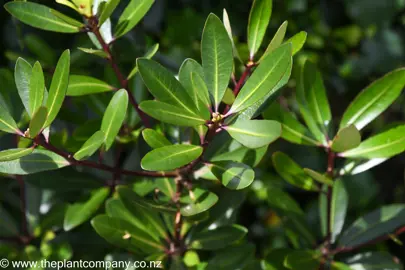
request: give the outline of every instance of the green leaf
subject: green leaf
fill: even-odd
[[[218,201],[218,196],[210,191],[201,189],[196,187],[190,194],[180,199],[180,201],[182,204],[180,211],[182,215],[188,217],[197,215],[204,212],[208,210],[215,205]]]
[[[238,59],[242,64],[243,62],[240,56],[236,47],[233,39],[233,35],[231,25],[228,14],[225,8],[223,11],[223,23],[226,30],[231,41],[233,49],[233,53],[234,57]]]
[[[113,13],[116,8],[120,2],[120,0],[111,0],[107,1],[99,17],[99,21],[98,25],[100,26],[104,24],[104,23]]]
[[[160,179],[156,179],[155,184],[156,188],[161,192],[170,198],[174,198],[176,190],[175,184],[175,180],[171,178],[163,177],[158,178]]]
[[[224,186],[230,189],[234,190],[238,190],[243,189],[249,186],[253,182],[255,175],[254,171],[247,165],[242,163],[238,163],[229,161],[228,162],[219,162],[211,164],[210,167],[211,172],[217,177],[217,179],[221,181]]]
[[[93,134],[73,156],[76,160],[81,160],[86,159],[93,155],[102,145],[104,142],[105,134],[101,131],[97,131],[97,132]]]
[[[16,87],[17,87],[18,93],[25,108],[30,117],[32,116],[29,103],[30,103],[30,83],[32,72],[32,67],[27,61],[20,57],[19,57],[16,62],[14,74]]]
[[[331,113],[329,103],[326,95],[326,91],[321,74],[317,69],[315,64],[307,60],[304,65],[303,72],[303,81],[302,81],[305,93],[305,96],[310,114],[317,124],[318,127],[320,127],[324,134],[327,134],[328,129],[331,119]]]
[[[115,33],[115,37],[118,38],[124,35],[137,25],[138,23],[145,15],[154,3],[154,0],[131,0],[120,17],[117,25]]]
[[[292,270],[311,270],[318,269],[322,255],[318,252],[310,250],[305,250],[301,251],[294,251],[289,254],[285,259],[284,264],[285,267]]]
[[[36,136],[42,132],[43,128],[48,116],[48,112],[46,107],[41,106],[38,110],[34,113],[29,125],[29,135],[31,138],[35,138]]]
[[[271,143],[281,136],[281,132],[282,132],[280,123],[270,120],[240,120],[235,123],[229,126],[225,127],[225,130],[236,140],[245,146],[249,148],[259,148],[263,146],[267,145]]]
[[[281,107],[278,102],[274,102],[267,110],[263,112],[263,118],[270,120],[275,120],[281,123],[282,129],[281,137],[286,140],[292,143],[300,144],[305,145],[318,145],[319,143],[313,138],[308,129],[297,120],[291,113],[287,112],[283,109]]]
[[[35,149],[32,153],[28,155],[15,160],[4,162],[0,162],[0,172],[3,173],[21,175],[31,174],[44,171],[60,169],[61,168],[70,165],[70,162],[64,158],[50,151],[44,150]]]
[[[331,229],[330,227],[331,235],[331,243],[333,244],[342,231],[345,222],[348,206],[348,202],[349,198],[344,183],[340,178],[334,181],[332,196],[331,201],[330,223]]]
[[[247,233],[247,228],[235,224],[231,226],[226,226],[202,232],[197,233],[192,236],[191,241],[190,247],[195,249],[210,250],[215,250],[223,248],[228,246],[238,241],[244,237]]]
[[[355,175],[366,171],[374,167],[379,165],[387,160],[389,158],[374,158],[376,159],[364,160],[347,160],[343,167],[339,170],[339,174],[342,175]]]
[[[147,128],[142,131],[142,134],[144,139],[149,146],[154,149],[166,146],[172,145],[172,144],[164,135],[159,132],[152,129]]]
[[[265,96],[273,95],[278,89],[274,87],[279,83],[285,74],[290,70],[292,63],[291,44],[286,44],[281,46],[268,55],[256,69],[242,88],[230,110],[227,115],[239,112],[253,105]]]
[[[381,251],[373,251],[357,254],[354,256],[345,260],[345,263],[349,265],[351,270],[352,269],[372,270],[381,269],[398,270],[402,270],[403,268],[396,258],[387,252]]]
[[[94,191],[91,196],[87,201],[83,203],[81,202],[70,205],[69,206],[65,215],[63,226],[65,231],[69,231],[77,227],[85,222],[93,216],[107,198],[109,194],[109,188],[104,187]]]
[[[150,116],[159,120],[163,122],[175,125],[182,126],[196,126],[204,124],[207,121],[198,115],[181,108],[165,103],[157,101],[143,101],[139,106],[140,109]]]
[[[405,149],[405,139],[404,135],[405,129],[405,125],[401,125],[379,134],[371,137],[364,141],[357,147],[348,151],[341,153],[340,155],[347,158],[365,158],[369,159],[376,158],[388,158],[396,155],[403,152]]]
[[[202,36],[201,47],[202,64],[204,72],[204,78],[208,89],[215,107],[215,112],[218,112],[218,108],[224,94],[228,86],[233,68],[233,50],[231,41],[225,28],[220,19],[215,15],[211,13],[208,17],[205,24]]]
[[[148,50],[143,57],[143,58],[147,59],[151,59],[157,52],[159,48],[159,44],[157,43]],[[138,71],[138,67],[136,64],[135,66],[131,71],[127,78],[127,80],[131,79],[134,75],[135,76]]]
[[[315,180],[319,182],[319,183],[326,184],[330,186],[334,183],[332,179],[330,179],[327,175],[323,174],[320,174],[320,173],[310,169],[306,168],[303,168],[304,172]]]
[[[285,154],[281,152],[277,152],[272,155],[273,164],[277,172],[288,182],[292,185],[305,190],[315,191],[319,190],[318,186],[314,183],[313,179],[307,175],[301,167]]]
[[[338,247],[342,248],[345,247],[350,248],[360,246],[379,237],[393,233],[397,229],[401,227],[405,224],[405,204],[391,204],[393,205],[384,206],[359,218],[348,228],[347,228],[338,241]]]
[[[286,270],[288,269],[284,267],[284,261],[287,255],[294,251],[293,250],[286,248],[274,248],[276,249],[271,249],[267,255],[266,256],[263,263],[262,262],[263,268],[263,270]]]
[[[43,71],[40,63],[36,61],[32,69],[31,77],[29,87],[29,107],[30,111],[29,115],[34,115],[34,113],[38,111],[39,107],[43,104],[43,101],[45,89],[45,83]]]
[[[183,144],[181,145],[174,145],[166,146],[153,150],[144,156],[141,162],[141,167],[146,170],[152,171],[156,171],[173,170],[188,164],[196,159],[201,155],[203,150],[201,146],[189,145]]]
[[[191,59],[186,59],[181,66],[179,72],[179,80],[186,90],[193,101],[193,102],[196,107],[204,117],[206,119],[210,119],[210,114],[209,109],[211,105],[209,99],[208,90],[203,79],[199,76],[203,74],[202,68],[195,60]]]
[[[405,85],[405,69],[398,69],[375,81],[361,92],[357,96],[349,106],[343,115],[340,125],[340,129],[353,123],[359,131],[360,130],[376,118],[392,104],[400,95]]]
[[[6,107],[3,107],[0,103],[0,130],[9,133],[18,134],[22,135],[22,133],[19,129],[16,123],[8,111]]]
[[[33,152],[34,148],[17,148],[15,149],[11,149],[0,151],[0,162],[10,161],[13,160],[18,159],[25,156],[30,154]]]
[[[255,255],[255,245],[248,243],[237,246],[232,246],[220,251],[215,252],[215,254],[209,261],[206,270],[214,270],[219,269],[224,270],[247,269],[253,269],[251,268],[245,268],[248,264],[250,262],[254,259]]]
[[[128,103],[128,94],[125,89],[121,89],[115,93],[108,105],[102,120],[101,131],[104,132],[106,149],[107,151],[111,147],[115,140],[115,138],[118,134],[124,121],[126,115]]]
[[[86,95],[106,92],[115,90],[114,89],[114,87],[98,79],[87,76],[77,75],[71,75],[69,78],[69,84],[68,86],[66,95],[69,96],[81,96]]]
[[[85,53],[93,55],[106,59],[108,58],[108,54],[102,50],[95,49],[89,48],[78,47],[79,50]]]
[[[343,152],[358,147],[361,142],[361,136],[355,125],[352,124],[340,130],[334,138],[331,146],[332,150],[336,152]]]
[[[137,61],[137,65],[142,78],[149,90],[156,99],[162,102],[167,103],[173,106],[176,106],[192,114],[199,114],[199,111],[194,104],[192,99],[184,88],[178,80],[165,68],[158,63],[152,60],[139,58]]]
[[[48,100],[47,98],[46,106],[48,110],[48,117],[44,127],[45,128],[47,127],[53,122],[62,106],[66,93],[68,86],[69,81],[70,59],[70,50],[65,50],[61,56],[58,62],[54,73],[49,91]]]
[[[302,31],[297,34],[296,34],[285,42],[286,43],[291,43],[293,48],[292,53],[293,56],[300,51],[303,47],[306,41],[307,37],[307,32],[303,31]]]
[[[282,25],[279,28],[271,41],[266,49],[264,53],[261,57],[258,62],[262,62],[262,60],[264,60],[267,55],[279,47],[283,42],[286,32],[288,24],[287,20],[286,22],[285,20]],[[292,56],[293,54],[293,49],[295,48],[292,48]]]
[[[98,234],[110,243],[117,246],[128,250],[137,253],[142,253],[151,254],[160,251],[165,250],[162,244],[155,240],[149,235],[140,229],[136,227],[130,223],[122,219],[109,217],[105,215],[101,215],[92,219],[91,224]]]
[[[135,207],[139,207],[143,208],[147,210],[153,210],[158,212],[174,214],[177,210],[178,209],[172,206],[158,203],[154,201],[143,198],[136,194],[135,192],[124,186],[119,186],[117,190],[119,197],[126,207],[126,208],[131,209]]]
[[[78,33],[81,29],[77,25],[81,25],[82,28],[85,25],[77,22],[76,26],[70,24],[53,13],[54,10],[46,6],[35,3],[29,2],[14,1],[5,4],[4,6],[7,11],[12,15],[22,22],[31,26],[45,30],[66,33]],[[70,20],[74,19],[69,18]]]
[[[232,105],[235,100],[235,95],[231,89],[229,88],[227,88],[227,89],[223,97],[222,103],[223,102],[224,104],[231,105]]]
[[[269,24],[271,16],[272,10],[272,0],[254,0],[250,13],[248,27],[248,45],[250,53],[250,59],[253,59],[255,54],[259,50]]]

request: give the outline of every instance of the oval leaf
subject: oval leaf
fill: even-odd
[[[10,149],[2,151],[0,151],[0,162],[10,161],[13,160],[18,159],[25,156],[30,154],[33,152],[34,148],[19,148],[15,149]]]
[[[126,115],[128,103],[128,94],[125,89],[121,89],[115,93],[108,105],[102,120],[101,129],[105,136],[105,140],[106,150],[107,150],[111,147],[115,140],[115,138],[118,134],[124,121]]]
[[[297,34],[296,34],[285,42],[286,43],[291,43],[292,45],[293,50],[292,53],[293,56],[300,51],[303,47],[306,41],[307,36],[307,32],[303,31],[302,31]]]
[[[104,142],[105,134],[101,131],[97,131],[97,132],[93,134],[73,156],[76,160],[79,160],[86,159],[92,155],[101,147]]]
[[[47,127],[53,122],[62,106],[66,93],[69,81],[70,59],[70,51],[66,50],[61,56],[57,64],[52,80],[46,104],[46,108],[48,109],[48,117],[44,127],[45,128]]]
[[[334,182],[333,181],[333,180],[328,177],[328,176],[324,174],[320,174],[320,173],[310,169],[306,168],[303,168],[304,172],[311,177],[316,181],[320,182],[318,183],[326,184],[330,186],[332,186]]]
[[[86,202],[82,203],[76,203],[69,206],[65,215],[64,220],[64,224],[63,226],[65,231],[69,231],[79,226],[92,217],[92,216],[100,207],[108,196],[109,192],[109,188],[103,187],[93,192],[90,198]]]
[[[394,128],[374,136],[368,139],[361,143],[358,147],[342,153],[340,155],[347,158],[365,158],[369,159],[376,158],[388,158],[396,155],[403,152],[405,149],[405,125],[401,125],[401,126]]]
[[[255,54],[259,50],[269,24],[271,16],[272,10],[272,0],[254,0],[250,13],[248,27],[248,45],[250,53],[250,59],[253,59]]]
[[[4,4],[5,9],[12,15],[22,22],[31,26],[45,30],[66,33],[78,33],[81,29],[78,25],[84,27],[84,24],[70,18],[69,19],[76,22],[76,25],[77,26],[71,24],[57,16],[55,14],[56,11],[46,6],[35,3],[29,2],[14,1]]]
[[[210,169],[213,174],[217,177],[217,179],[221,181],[224,186],[230,189],[236,190],[243,189],[249,186],[253,182],[255,175],[254,171],[247,165],[242,163],[230,162],[218,162],[210,165]]]
[[[21,175],[31,174],[39,172],[59,169],[70,165],[70,162],[64,158],[52,152],[45,150],[36,149],[30,154],[15,160],[4,162],[0,162],[0,172],[3,173]]]
[[[228,86],[233,68],[233,50],[231,41],[224,26],[219,18],[215,14],[210,14],[207,19],[203,31],[201,45],[201,50],[202,64],[204,72],[204,78],[214,104],[216,113],[218,110],[219,105]]]
[[[106,1],[106,3],[99,17],[99,26],[103,25],[106,20],[111,16],[116,8],[120,2],[120,0],[108,0],[110,1]]]
[[[247,233],[247,230],[244,226],[236,225],[222,227],[194,234],[192,237],[190,246],[196,249],[211,250],[215,250],[223,248],[228,246],[238,241],[244,237]]]
[[[288,182],[292,185],[300,188],[306,190],[318,191],[319,190],[318,186],[314,183],[313,179],[308,176],[301,167],[285,154],[280,152],[277,152],[272,155],[273,164],[277,172]]]
[[[76,75],[71,75],[69,78],[69,84],[68,86],[66,95],[69,96],[80,96],[99,93],[106,92],[114,90],[114,87],[100,80],[88,76]]]
[[[172,144],[164,135],[159,132],[152,129],[147,129],[149,128],[142,130],[142,134],[144,139],[149,146],[154,149],[166,146],[172,145]]]
[[[202,117],[198,115],[181,108],[165,103],[157,101],[143,101],[139,106],[140,109],[150,116],[159,120],[163,122],[175,125],[182,126],[196,126],[204,124],[206,121]]]
[[[156,171],[173,170],[188,164],[196,159],[201,155],[203,150],[201,146],[189,145],[174,145],[162,147],[154,150],[145,155],[141,162],[141,167],[146,170],[152,171]]]
[[[343,181],[341,179],[337,179],[334,183],[331,201],[330,222],[331,242],[333,244],[342,231],[345,221],[348,207],[348,203],[349,197]]]
[[[279,28],[263,54],[259,61],[260,62],[270,53],[276,49],[282,44],[285,37],[286,32],[288,24],[288,23],[286,20]]]
[[[39,62],[36,62],[33,67],[32,69],[30,82],[29,87],[29,107],[30,111],[29,115],[33,115],[43,103],[44,94],[45,88],[45,83],[43,71],[41,66]]]
[[[20,57],[19,57],[16,62],[14,73],[15,83],[21,100],[26,110],[30,117],[32,116],[29,104],[30,100],[29,95],[30,97],[30,83],[32,71],[32,67],[27,61]]]
[[[397,99],[405,85],[405,69],[398,69],[375,81],[365,89],[357,96],[346,110],[342,118],[340,125],[340,129],[352,124],[354,124],[358,130],[360,130],[372,121],[384,111]]]
[[[29,135],[31,138],[35,138],[41,132],[46,121],[48,116],[48,112],[46,107],[39,107],[39,108],[35,114],[33,116],[31,122],[30,120],[29,129]]]
[[[208,210],[218,202],[218,196],[215,194],[209,191],[198,188],[196,188],[188,195],[180,199],[180,201],[183,205],[181,207],[180,211],[183,216],[194,216],[204,212]]]
[[[235,123],[229,126],[225,127],[228,133],[236,140],[245,146],[249,148],[259,148],[263,146],[267,145],[274,141],[281,136],[281,126],[279,122],[268,120],[240,120]]]
[[[361,142],[361,136],[355,125],[352,124],[340,130],[334,138],[331,146],[332,150],[336,152],[343,152],[358,147]]]
[[[264,97],[269,95],[273,95],[278,88],[274,88],[281,80],[285,74],[289,71],[292,64],[292,51],[291,44],[285,44],[275,50],[266,57],[256,69],[242,88],[230,110],[227,115],[241,111],[251,106]]]

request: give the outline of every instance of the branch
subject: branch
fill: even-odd
[[[128,84],[128,80],[124,76],[120,70],[116,61],[108,45],[103,38],[99,30],[98,24],[98,20],[95,16],[89,19],[89,26],[90,30],[96,37],[98,41],[102,47],[104,52],[107,54],[108,58],[107,58],[116,76],[120,83],[121,88],[125,89],[128,94],[129,100],[132,105],[137,112],[143,123],[145,127],[151,127],[149,119],[145,113],[139,109],[139,106],[133,94],[129,89]]]

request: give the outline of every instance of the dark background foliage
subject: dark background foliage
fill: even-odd
[[[308,38],[303,50],[296,59],[297,64],[306,56],[315,60],[323,74],[328,91],[329,100],[335,117],[340,117],[343,111],[360,90],[374,80],[386,73],[405,64],[405,1],[401,0],[274,0],[271,23],[266,38],[268,42],[279,26],[284,20],[288,20],[288,37],[302,30],[308,32]],[[246,36],[246,27],[252,0],[157,0],[151,11],[147,15],[142,24],[115,45],[118,59],[129,72],[135,60],[152,44],[161,43],[157,60],[174,71],[177,71],[182,61],[188,57],[199,59],[199,41],[205,19],[211,11],[221,16],[223,7],[228,11],[234,33],[238,38],[237,45],[242,55],[247,55]],[[66,35],[41,31],[22,24],[13,19],[2,7],[0,13],[0,68],[12,69],[18,56],[45,59],[46,72],[51,72],[57,56],[66,48],[72,48],[72,69],[99,77],[104,77],[107,81],[114,82],[111,70],[104,61],[83,55],[73,48],[91,46],[86,35]],[[321,150],[310,148],[293,146],[280,140],[271,146],[269,154],[263,160],[260,165],[263,175],[256,180],[249,191],[238,218],[240,223],[249,228],[249,238],[258,245],[257,253],[262,254],[271,247],[276,247],[285,245],[278,232],[283,229],[278,216],[264,202],[261,186],[281,183],[271,164],[270,153],[281,149],[303,166],[325,170],[325,155]],[[404,178],[405,155],[401,154],[367,172],[344,179],[350,194],[350,216],[351,220],[383,204],[405,201]],[[386,125],[403,122],[405,118],[404,95],[397,102],[367,128],[365,137]],[[303,192],[291,187],[287,187],[290,192],[299,202],[306,212],[309,224],[317,225],[317,196]],[[47,58],[43,56],[50,52],[45,46],[41,50],[27,47],[27,40],[41,37],[54,52]],[[294,78],[279,99],[284,103],[294,107]],[[388,249],[405,261],[405,249],[390,241]],[[81,242],[75,248],[86,251],[86,244],[91,245],[91,236],[86,233],[86,243]],[[0,145],[2,149],[9,148],[10,140],[1,138]],[[0,179],[0,194],[4,198],[3,188],[8,180]],[[56,6],[53,0],[38,1],[50,6]],[[74,239],[81,238],[80,232],[66,235]],[[66,192],[67,200],[74,201],[75,194]],[[63,118],[73,123],[72,115],[62,114]],[[58,9],[75,16],[69,9],[58,6]],[[0,78],[1,88],[5,86],[5,78]],[[85,57],[87,61],[77,61],[80,57]],[[388,248],[381,244],[380,249]],[[7,1],[1,0],[1,6]]]

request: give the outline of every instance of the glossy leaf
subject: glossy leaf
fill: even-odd
[[[99,17],[99,26],[103,25],[106,20],[111,16],[116,8],[120,2],[120,0],[108,0],[110,1],[106,1],[106,3],[104,7],[102,12]]]
[[[93,155],[102,145],[104,142],[105,134],[101,131],[97,131],[97,132],[93,134],[73,156],[76,160],[81,160],[86,159]]]
[[[77,75],[71,75],[69,78],[69,84],[68,86],[66,95],[69,96],[81,96],[86,95],[106,92],[115,90],[114,89],[114,87],[98,79],[87,76]]]
[[[321,254],[315,251],[307,250],[304,250],[300,251],[295,251],[286,256],[284,263],[284,266],[292,270],[311,270],[318,269],[320,262]]]
[[[405,205],[401,204],[394,204],[392,205],[384,206],[359,218],[348,228],[343,233],[338,242],[338,247],[356,247],[385,235],[392,233],[405,224]]]
[[[0,130],[9,133],[22,134],[22,133],[18,128],[17,124],[16,123],[8,111],[6,107],[3,107],[0,103]]]
[[[145,155],[141,162],[142,169],[153,171],[173,170],[188,164],[199,157],[202,153],[202,147],[199,146],[182,144],[183,145],[173,145],[167,146],[152,150],[152,151]]]
[[[102,50],[89,48],[78,47],[79,50],[85,53],[93,55],[106,59],[108,58],[108,54]]]
[[[388,158],[397,155],[405,150],[405,125],[401,125],[379,134],[371,137],[363,142],[357,147],[348,151],[341,153],[340,155],[347,158],[365,158],[369,159],[376,158]]]
[[[142,134],[144,139],[149,146],[154,149],[166,146],[172,145],[172,144],[164,135],[159,132],[152,129],[147,128],[142,131]]]
[[[138,23],[145,15],[154,3],[154,0],[131,0],[120,17],[117,25],[115,34],[116,38],[120,37],[124,35],[137,25]]]
[[[211,103],[209,95],[209,92],[204,80],[197,72],[192,72],[191,77],[192,86],[194,90],[195,91],[196,91],[199,98],[202,101],[206,108],[210,108],[211,107]]]
[[[253,59],[255,54],[259,49],[261,45],[267,29],[270,21],[272,10],[272,0],[254,0],[251,9],[249,18],[248,29],[248,45],[250,53],[250,59]]]
[[[226,226],[194,234],[192,237],[190,246],[195,249],[211,250],[215,250],[223,248],[228,246],[235,242],[236,242],[243,238],[247,234],[247,229],[239,225],[234,225],[230,226]]]
[[[273,164],[277,172],[288,182],[292,185],[300,188],[305,190],[318,191],[319,189],[311,177],[308,176],[301,167],[285,154],[280,152],[277,152],[272,155]]]
[[[236,190],[243,189],[249,186],[253,182],[255,175],[254,171],[247,165],[242,163],[230,162],[217,162],[210,165],[210,169],[213,174],[217,177],[217,179],[221,181],[224,186],[230,189]]]
[[[333,185],[333,180],[332,180],[327,176],[323,174],[321,174],[313,170],[307,168],[303,168],[304,172],[315,180],[319,182],[319,183],[326,184],[330,186]]]
[[[149,254],[164,250],[164,248],[161,243],[160,243],[155,240],[149,235],[125,220],[109,217],[105,215],[101,215],[92,219],[91,223],[96,232],[107,241],[112,244],[131,251],[137,253],[145,253]]]
[[[352,124],[340,130],[334,138],[331,146],[332,150],[336,152],[342,152],[358,147],[361,142],[361,136],[359,132],[356,127]]]
[[[240,56],[236,47],[233,39],[233,35],[231,25],[228,14],[225,8],[223,11],[223,23],[226,30],[230,39],[232,44],[234,57],[238,59],[242,64],[243,62]]]
[[[349,197],[345,187],[344,183],[341,179],[337,179],[334,183],[331,201],[330,221],[331,243],[333,244],[342,231],[345,221],[348,207],[348,203]]]
[[[281,46],[268,55],[256,69],[242,88],[228,114],[237,113],[251,106],[264,97],[269,95],[273,95],[278,89],[274,88],[281,80],[285,74],[289,71],[292,64],[291,44],[286,44]]]
[[[21,158],[32,153],[34,149],[35,148],[18,148],[14,149],[11,149],[0,151],[0,162],[10,161],[13,160]]]
[[[340,169],[339,174],[344,175],[355,175],[366,171],[374,167],[379,165],[384,162],[388,160],[388,158],[373,158],[375,159],[365,160],[347,160],[347,161],[344,166]]]
[[[292,53],[293,56],[300,51],[303,47],[306,41],[307,37],[307,32],[303,31],[302,31],[297,34],[296,34],[285,42],[286,43],[291,43],[293,48]]]
[[[304,65],[302,82],[309,111],[312,117],[320,128],[324,134],[327,134],[329,124],[331,120],[331,113],[329,103],[327,98],[326,91],[323,81],[322,77],[316,66],[311,61],[306,61]]]
[[[16,62],[14,73],[15,83],[21,100],[29,116],[32,116],[29,103],[30,103],[30,83],[32,72],[32,67],[27,61],[20,57],[19,57]]]
[[[176,106],[190,113],[199,115],[199,111],[194,104],[192,99],[184,88],[178,80],[165,68],[158,63],[152,60],[141,58],[137,60],[137,65],[142,78],[149,90],[157,100],[171,105]]]
[[[153,209],[152,210],[164,213],[168,213],[172,214],[176,212],[177,208],[174,207],[169,205],[160,204],[154,201],[141,197],[135,193],[135,192],[124,186],[121,186],[117,188],[117,189],[119,197],[124,204],[128,209],[134,208],[134,206],[139,207],[141,207],[147,210]]]
[[[34,113],[29,125],[29,137],[34,138],[41,132],[43,128],[48,116],[48,112],[46,107],[41,106],[38,110]]]
[[[366,252],[354,255],[354,256],[349,258],[345,260],[345,263],[349,265],[350,269],[359,270],[389,269],[392,270],[402,270],[403,268],[401,264],[399,263],[397,259],[387,252],[381,251],[372,251],[370,252]]]
[[[48,109],[48,117],[46,122],[44,128],[48,127],[55,119],[61,108],[65,97],[68,86],[69,81],[70,59],[70,51],[66,49],[61,56],[57,64],[52,80],[46,104],[46,108]]]
[[[143,58],[147,59],[151,59],[157,52],[159,48],[159,44],[157,43],[151,47],[145,54],[143,57]],[[135,76],[138,71],[138,67],[136,64],[135,66],[131,71],[127,78],[127,80],[131,79],[134,75]]]
[[[70,165],[69,161],[62,157],[50,151],[44,150],[35,149],[32,153],[28,155],[15,160],[4,162],[0,162],[0,172],[3,173],[21,175],[31,174],[39,172],[59,169]]]
[[[274,141],[281,136],[281,126],[279,122],[268,120],[240,120],[235,123],[229,126],[225,127],[228,133],[236,140],[245,146],[249,148],[259,148],[263,146],[267,145]]]
[[[115,140],[115,138],[118,134],[120,130],[126,115],[128,103],[128,94],[125,89],[121,89],[115,93],[108,105],[102,120],[101,128],[100,130],[104,133],[105,137],[105,141],[106,149],[107,150],[111,147]]]
[[[220,19],[215,14],[210,14],[207,19],[203,31],[201,45],[201,50],[202,64],[204,72],[204,78],[216,111],[217,113],[219,105],[228,86],[233,68],[233,50],[231,41],[225,28]]]
[[[359,131],[363,128],[377,117],[384,111],[397,99],[405,85],[405,69],[398,69],[375,81],[361,92],[352,102],[343,115],[340,125],[340,129],[353,123]]]
[[[276,101],[263,113],[263,118],[270,120],[275,120],[281,123],[282,129],[281,137],[286,140],[293,143],[307,145],[316,145],[320,144],[313,138],[308,129],[297,120],[291,113],[287,112],[283,109],[281,107]]]
[[[31,74],[31,77],[29,87],[29,103],[30,115],[34,115],[34,113],[38,111],[39,107],[43,104],[44,93],[45,89],[45,83],[43,71],[41,66],[39,62],[36,62],[33,67]]]
[[[283,42],[286,32],[288,24],[288,23],[286,20],[279,28],[275,34],[273,38],[266,49],[264,53],[260,59],[259,62],[262,62],[267,55],[279,47]],[[292,56],[293,54],[293,50],[294,48],[292,46]]]
[[[184,109],[165,103],[157,101],[143,101],[139,106],[140,109],[150,116],[159,120],[163,122],[175,125],[182,126],[196,126],[204,124],[207,121],[200,116]]]
[[[69,206],[65,215],[64,222],[63,226],[65,231],[69,231],[77,227],[85,222],[93,216],[107,198],[109,193],[109,188],[103,187],[93,192],[90,197],[86,202],[82,203],[80,202],[70,205]]]
[[[215,194],[209,191],[198,188],[196,188],[188,195],[180,199],[180,201],[182,204],[180,211],[182,215],[188,217],[197,215],[204,212],[208,210],[216,204],[218,200],[218,196]]]
[[[80,31],[80,27],[70,24],[64,20],[54,14],[52,9],[46,6],[35,3],[29,2],[14,1],[5,4],[4,6],[7,11],[19,20],[28,25],[45,30],[66,33],[76,33]],[[79,25],[85,26],[84,25],[76,21],[78,26]]]

